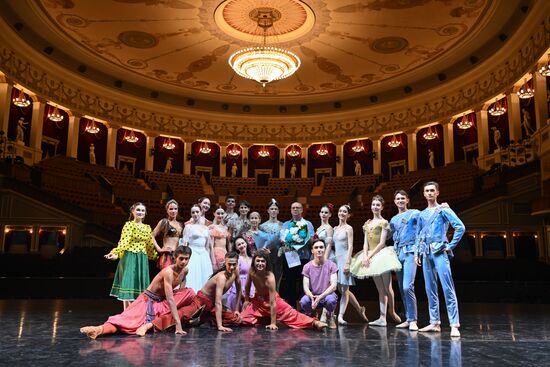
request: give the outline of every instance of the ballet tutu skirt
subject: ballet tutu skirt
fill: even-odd
[[[366,267],[362,265],[365,255],[363,251],[361,251],[352,258],[350,266],[350,271],[353,277],[361,279],[378,276],[391,271],[400,271],[402,267],[393,247],[389,246],[381,250],[371,258],[370,265]]]

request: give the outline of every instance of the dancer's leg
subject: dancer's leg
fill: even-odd
[[[386,318],[387,306],[387,297],[381,277],[377,276],[373,277],[378,293],[379,297],[379,301],[380,315],[378,319],[374,321],[369,323],[369,325],[376,326],[386,326],[387,324]]]
[[[381,279],[383,283],[383,287],[388,301],[388,312],[391,317],[397,322],[401,322],[400,318],[395,311],[394,293],[393,290],[392,285],[391,272],[388,272],[381,275]]]
[[[366,315],[366,307],[360,305],[355,295],[348,289],[349,302],[357,311],[365,322],[368,322],[368,319]]]
[[[338,319],[338,323],[341,325],[345,325],[348,323],[343,319],[349,300],[349,286],[347,285],[338,284],[338,289],[341,295]]]

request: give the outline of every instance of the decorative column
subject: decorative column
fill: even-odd
[[[192,143],[192,142],[187,141],[183,141],[184,147],[184,154],[183,171],[185,175],[190,175],[191,173],[191,159],[188,158],[191,153]]]
[[[34,150],[33,159],[34,164],[38,162],[42,159],[42,151],[41,146],[42,144],[43,126],[46,103],[44,99],[37,97],[33,97],[37,100],[32,103],[32,118],[30,136],[30,148]]]
[[[242,176],[243,178],[247,178],[248,176],[248,153],[249,145],[242,145],[242,153],[243,157],[242,170]]]
[[[543,128],[547,123],[548,116],[547,103],[547,91],[546,78],[536,71],[532,73],[533,77],[533,84],[535,91],[535,110],[536,122],[537,130]]]
[[[443,132],[444,138],[443,136],[444,148],[444,164],[447,165],[454,162],[454,146],[453,123],[453,119],[450,121],[443,124]]]
[[[336,176],[339,177],[343,177],[344,175],[344,143],[342,142],[335,142],[336,148],[336,156],[340,158],[337,160],[336,171]]]
[[[507,91],[507,101],[509,130],[510,140],[514,140],[516,142],[522,139],[521,124],[520,107],[519,98],[516,93],[514,89]]]
[[[0,84],[0,130],[4,131],[5,135],[3,136],[7,136],[9,123],[9,114],[11,103],[11,97],[13,86],[6,81],[2,81]]]
[[[112,124],[108,124],[107,147],[106,166],[111,167],[115,167],[116,162],[116,150],[117,136],[117,132],[120,126]]]
[[[79,138],[80,120],[82,116],[79,114],[75,114],[68,111],[70,114],[68,120],[68,127],[67,150],[67,156],[73,158],[77,158]]]
[[[378,175],[382,174],[381,167],[381,152],[382,154],[381,145],[381,140],[382,140],[380,136],[376,137],[372,137],[373,148],[373,174]]]
[[[286,164],[286,158],[287,160],[286,151],[286,145],[276,145],[279,150],[279,162],[276,163],[279,164],[279,178],[285,178]],[[283,162],[282,166],[281,163],[281,159]]]
[[[477,134],[478,154],[479,157],[483,157],[489,154],[489,129],[488,114],[487,110],[484,108],[475,111],[476,121]]]
[[[155,155],[151,153],[154,151],[155,147],[155,140],[159,135],[158,133],[150,131],[146,131],[145,133],[146,137],[146,145],[145,166],[145,170],[149,171],[153,171],[154,169],[154,161]]]
[[[418,131],[415,130],[406,132],[407,138],[407,148],[408,164],[407,171],[409,172],[418,170],[417,165],[417,132]]]
[[[301,178],[307,178],[308,176],[308,163],[309,165],[308,158],[309,157],[308,150],[308,145],[306,144],[301,144],[303,145],[298,145],[300,149],[301,153],[301,157],[299,165],[300,164],[301,164],[303,158],[304,162],[304,163],[301,168]]]

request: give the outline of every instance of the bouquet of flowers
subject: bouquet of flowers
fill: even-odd
[[[298,250],[305,246],[308,242],[310,238],[310,234],[308,229],[307,222],[302,219],[298,221],[291,220],[288,225],[288,228],[286,228],[283,236],[286,247],[290,247]]]

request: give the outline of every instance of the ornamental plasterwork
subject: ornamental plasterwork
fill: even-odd
[[[305,142],[344,140],[359,137],[381,135],[397,131],[405,131],[432,122],[444,120],[463,111],[477,106],[507,89],[533,67],[540,56],[545,53],[550,43],[550,16],[529,35],[525,35],[521,48],[509,51],[509,57],[497,63],[480,77],[468,83],[466,87],[455,86],[453,90],[445,93],[439,93],[438,97],[418,103],[407,105],[405,100],[399,109],[392,110],[393,104],[388,104],[385,113],[373,114],[366,109],[359,118],[325,121],[316,116],[310,118],[309,122],[296,122],[274,123],[262,117],[257,119],[265,122],[216,121],[189,119],[184,116],[190,112],[184,110],[178,115],[164,114],[160,105],[158,110],[150,110],[137,103],[133,105],[123,103],[125,99],[113,100],[84,88],[72,79],[62,81],[41,66],[38,60],[31,61],[14,50],[7,47],[5,41],[0,48],[0,69],[10,79],[22,85],[43,98],[50,99],[77,113],[95,116],[118,125],[131,126],[136,128],[180,137],[186,140],[198,139],[232,141],[244,143],[262,142],[277,143],[286,143],[298,140]],[[246,121],[250,120],[253,116],[246,116]]]

